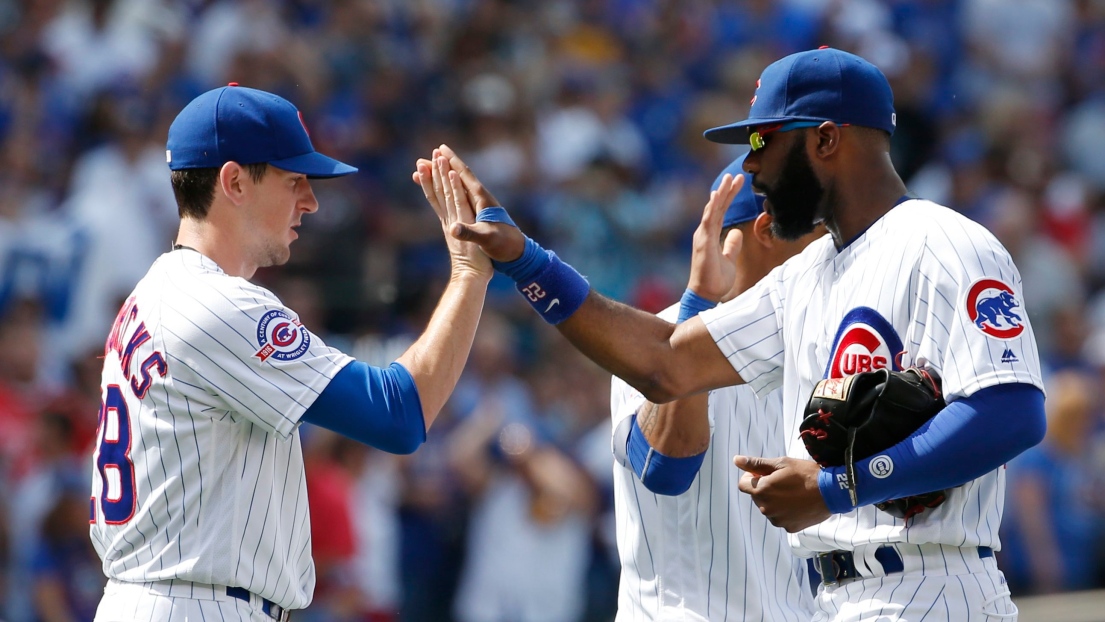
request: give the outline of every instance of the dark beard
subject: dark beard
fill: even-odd
[[[813,231],[815,227],[819,209],[825,197],[826,192],[814,173],[809,159],[804,150],[804,141],[798,139],[787,154],[783,169],[776,184],[770,189],[762,188],[767,200],[769,212],[773,218],[771,229],[774,236],[785,241],[795,241]]]

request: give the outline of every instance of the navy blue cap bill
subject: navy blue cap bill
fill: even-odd
[[[315,151],[300,113],[290,101],[271,93],[232,84],[211,90],[193,99],[176,117],[169,129],[166,154],[170,170],[217,168],[230,161],[244,164],[267,163],[278,168],[316,178],[332,178],[355,173],[358,169]]]
[[[708,130],[704,134],[707,139],[718,143],[745,144],[749,142],[748,127],[778,124],[794,121],[831,121],[841,125],[853,125],[881,129],[893,134],[896,124],[892,90],[884,74],[876,67],[859,56],[832,48],[823,48],[788,55],[766,67],[758,80],[748,119]]]
[[[711,187],[712,191],[717,190],[726,174],[735,177],[742,174],[746,176],[744,184],[727,209],[721,227],[725,228],[755,220],[764,209],[764,196],[753,193],[751,181],[751,176],[743,172],[743,164],[749,154],[745,153],[728,165],[718,176]]]

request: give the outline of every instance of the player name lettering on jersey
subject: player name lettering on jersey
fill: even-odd
[[[130,370],[134,354],[140,346],[150,340],[151,336],[144,322],[139,322],[131,331],[131,327],[138,315],[138,307],[133,295],[123,305],[113,325],[105,346],[105,356],[113,351],[119,358],[121,371],[136,397],[142,400],[152,383],[154,372],[163,378],[168,372],[168,366],[161,352],[155,351],[147,356],[135,371]]]

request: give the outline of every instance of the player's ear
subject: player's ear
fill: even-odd
[[[238,162],[229,161],[220,168],[218,179],[218,185],[221,192],[235,205],[242,203],[245,199],[245,184],[248,173]]]
[[[753,237],[758,243],[766,248],[773,248],[778,241],[772,233],[771,228],[773,221],[772,216],[765,211],[760,213],[753,222],[751,228]]]
[[[815,127],[813,132],[817,139],[816,152],[817,156],[822,158],[827,157],[836,152],[839,148],[841,136],[841,127],[835,123],[830,121],[826,121],[816,128]]]

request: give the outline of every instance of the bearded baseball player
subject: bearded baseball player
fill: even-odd
[[[852,54],[827,48],[790,55],[768,66],[760,76],[748,119],[706,132],[711,141],[752,145],[744,165],[774,218],[774,233],[792,241],[822,222],[830,232],[736,298],[677,325],[591,293],[584,277],[520,232],[501,207],[479,211],[476,224],[453,227],[461,239],[478,243],[541,315],[584,353],[657,403],[720,387],[745,383],[762,396],[781,386],[787,457],[737,456],[734,461],[744,472],[738,485],[772,523],[790,532],[793,549],[819,571],[816,620],[1014,620],[1016,610],[994,558],[1004,499],[1004,463],[1042,440],[1045,424],[1038,351],[1024,308],[1020,274],[1007,252],[988,230],[945,207],[909,196],[888,155],[896,120],[890,86],[878,68]],[[455,153],[443,149],[471,195],[487,205],[499,205]],[[830,440],[846,461],[835,466],[821,454],[813,461],[806,445]],[[890,411],[909,421],[924,413],[924,420],[903,434]],[[874,426],[850,426],[856,412],[869,413]],[[728,178],[718,188],[730,201],[736,185]],[[870,431],[897,428],[881,439]]]
[[[452,263],[451,279],[423,335],[388,368],[373,368],[327,346],[269,291],[248,281],[257,268],[286,263],[303,217],[318,210],[311,180],[353,174],[356,169],[315,151],[296,107],[276,95],[231,84],[200,95],[181,111],[170,127],[166,154],[181,218],[176,246],[154,263],[120,310],[106,344],[91,503],[91,537],[109,580],[95,620],[282,620],[311,602],[315,580],[299,424],[305,420],[392,453],[414,452],[455,385],[470,348],[492,269],[477,246],[446,236]],[[446,178],[422,161],[418,177],[445,230],[476,215],[463,199],[445,204]]]
[[[728,387],[659,405],[646,401],[643,395],[614,376],[611,395],[613,434],[615,502],[618,548],[621,561],[618,620],[752,620],[804,622],[814,615],[805,562],[792,554],[784,531],[773,526],[737,488],[738,473],[731,464],[733,454],[774,455],[785,451],[781,418],[782,391],[774,391],[760,401],[748,386]],[[746,183],[725,210],[716,191],[726,176],[742,175],[743,154],[719,175],[695,236],[691,283],[682,305],[673,305],[659,316],[681,324],[694,312],[731,299],[761,279],[767,272],[798,252],[825,231],[820,230],[788,243],[771,234],[772,217],[763,211],[763,200]]]

